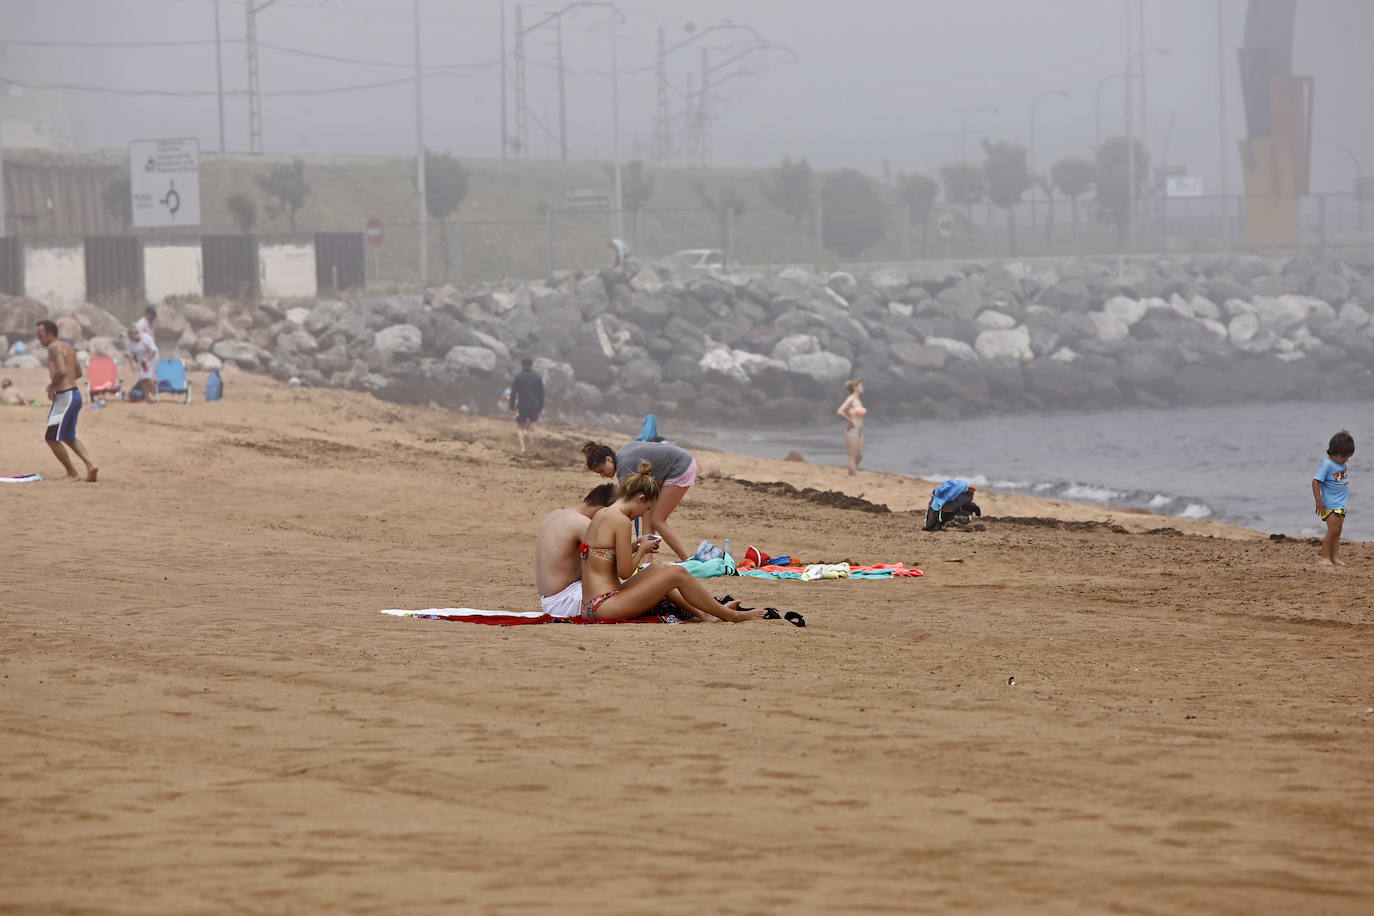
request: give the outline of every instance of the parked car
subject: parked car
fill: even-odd
[[[725,259],[724,252],[719,249],[703,248],[699,249],[686,249],[675,252],[668,256],[667,260],[675,267],[708,271],[722,269],[725,265]]]

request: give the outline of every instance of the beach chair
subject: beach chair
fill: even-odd
[[[116,361],[111,356],[92,356],[85,371],[87,386],[87,403],[94,403],[97,397],[121,397],[122,386]]]
[[[157,371],[157,389],[160,396],[166,394],[185,394],[184,404],[189,404],[191,400],[191,390],[192,382],[187,378],[184,360],[163,358],[159,360]]]

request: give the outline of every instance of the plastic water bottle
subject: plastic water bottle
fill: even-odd
[[[729,537],[725,537],[723,545],[724,553],[727,556],[731,556],[730,541]]]

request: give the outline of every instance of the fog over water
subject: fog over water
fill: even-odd
[[[680,118],[689,76],[700,84],[701,48],[709,49],[714,88],[713,161],[725,165],[773,165],[784,155],[807,157],[817,168],[854,167],[881,178],[885,171],[929,171],[959,158],[964,118],[970,150],[984,137],[1028,143],[1032,101],[1043,92],[1065,90],[1037,105],[1037,165],[1092,148],[1099,82],[1123,69],[1127,45],[1126,0],[859,0],[843,4],[803,4],[788,0],[700,0],[690,5],[648,0],[620,0],[619,48],[622,155],[648,158],[653,138],[657,36],[662,27],[668,47],[700,35],[667,56],[670,112]],[[135,137],[196,135],[206,151],[218,147],[213,0],[0,0],[0,76],[29,83],[211,93],[193,97],[65,93],[62,100],[80,146],[120,148]],[[265,150],[280,153],[411,153],[414,148],[411,0],[272,0],[258,15]],[[1348,192],[1357,164],[1374,174],[1374,62],[1366,51],[1374,29],[1374,4],[1363,0],[1299,0],[1294,72],[1315,77],[1313,189]],[[1152,152],[1205,178],[1209,194],[1219,189],[1217,4],[1209,0],[1144,0],[1145,42],[1169,52],[1145,55],[1148,139]],[[501,0],[421,0],[422,60],[437,70],[424,81],[427,144],[463,156],[497,157],[500,151]],[[569,150],[575,158],[612,156],[609,8],[590,4],[563,15]],[[557,157],[556,31],[550,23],[526,35],[530,151],[536,157]],[[228,149],[247,150],[245,6],[242,0],[220,0]],[[1229,151],[1244,132],[1236,57],[1245,15],[1245,0],[1222,0]],[[1124,81],[1115,79],[1101,93],[1103,135],[1121,132]],[[508,104],[513,106],[515,2],[505,3]],[[276,94],[398,81],[389,87],[313,95]],[[752,40],[750,28],[774,47],[725,63]],[[523,4],[525,25],[565,5]],[[1239,165],[1232,161],[1229,191],[1239,191]],[[191,45],[115,46],[142,42],[203,42]],[[56,41],[93,43],[82,48],[33,44]],[[736,28],[701,32],[729,20]]]

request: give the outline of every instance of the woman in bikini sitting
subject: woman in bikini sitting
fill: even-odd
[[[660,542],[652,536],[633,538],[633,520],[645,516],[653,510],[660,493],[660,484],[653,478],[651,463],[641,460],[636,473],[626,476],[621,483],[617,501],[594,514],[580,545],[583,589],[582,617],[589,619],[628,619],[647,613],[662,599],[667,598],[702,621],[722,620],[736,622],[764,618],[765,610],[740,611],[736,600],[721,605],[682,566],[650,566],[635,573],[642,562],[656,552]]]
[[[845,382],[848,395],[837,411],[838,415],[846,420],[845,437],[848,453],[850,475],[855,477],[863,457],[864,438],[863,433],[863,420],[867,410],[862,403],[863,384],[861,379],[855,378]]]

